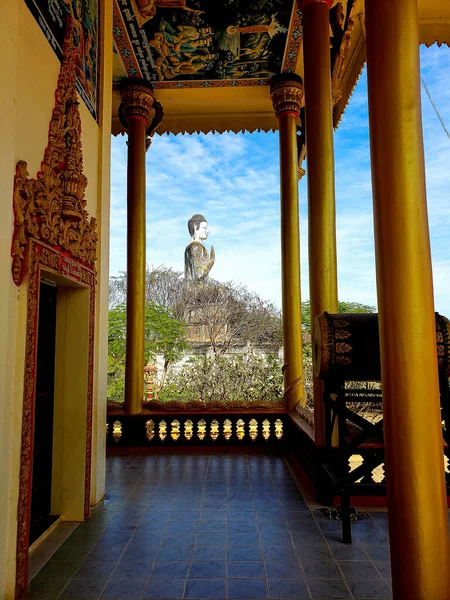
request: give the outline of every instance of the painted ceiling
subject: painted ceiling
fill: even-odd
[[[164,107],[165,117],[157,132],[187,133],[215,131],[268,130],[277,128],[278,124],[273,112],[269,90],[270,79],[279,72],[292,71],[303,77],[302,20],[299,0],[113,0],[114,12],[113,133],[124,133],[117,115],[120,98],[117,84],[125,77],[138,77],[152,82],[157,98]],[[333,118],[334,127],[338,125],[365,62],[365,35],[364,0],[334,0],[329,16]],[[426,44],[448,42],[450,38],[450,0],[418,0],[419,11],[420,41]]]
[[[294,10],[294,0],[190,0],[114,0],[114,36],[116,48],[127,76],[138,77],[154,82],[156,88],[229,85],[249,85],[266,84],[273,75],[283,71],[295,69],[300,46],[301,28],[300,13]]]

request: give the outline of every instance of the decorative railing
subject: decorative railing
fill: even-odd
[[[382,405],[380,352],[378,330],[378,314],[332,315],[325,313],[318,318],[318,332],[314,346],[315,373],[325,381],[323,398],[326,409],[326,448],[322,458],[322,464],[328,476],[329,485],[340,498],[343,542],[348,542],[352,540],[350,501],[352,496],[385,495],[383,418],[381,414],[374,420],[375,410],[369,411],[371,418],[365,417],[356,410],[355,402],[369,406]],[[436,352],[440,385],[444,455],[448,454],[450,433],[445,424],[450,423],[450,390],[449,386],[450,362],[450,321],[436,313]],[[447,484],[449,485],[448,462],[445,458]],[[379,382],[371,386],[367,382]]]
[[[147,446],[232,444],[279,442],[284,438],[285,424],[285,414],[275,414],[241,415],[237,414],[221,415],[185,414],[150,415],[142,414],[133,416],[109,415],[107,421],[107,445],[112,446]]]

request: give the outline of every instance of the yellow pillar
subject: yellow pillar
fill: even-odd
[[[314,339],[314,321],[316,316],[325,312],[338,313],[335,204],[334,157],[332,117],[331,72],[329,41],[329,10],[333,0],[303,0],[301,7],[303,15],[303,43],[306,133],[308,190],[308,222],[310,305],[312,339]],[[314,376],[314,399],[315,439],[316,445],[325,445],[325,418],[323,396],[323,382]]]
[[[138,83],[128,81],[122,88],[121,93],[120,118],[127,127],[128,131],[127,200],[127,321],[126,344],[125,389],[125,412],[131,415],[141,412],[144,396],[144,365],[145,297],[146,271],[146,185],[145,169],[146,133],[154,100],[153,93],[149,85],[143,81]]]
[[[377,279],[383,394],[384,428],[393,591],[394,600],[450,600],[449,551],[443,461],[443,445],[439,400],[432,274],[426,200],[420,96],[418,16],[416,0],[366,0],[367,59]]]
[[[281,199],[281,237],[282,283],[283,339],[284,363],[284,384],[288,410],[293,410],[298,403],[305,404],[303,375],[301,303],[300,286],[300,248],[298,194],[297,122],[303,97],[303,86],[300,78],[293,73],[273,79],[271,86],[271,95],[276,115],[279,120]]]

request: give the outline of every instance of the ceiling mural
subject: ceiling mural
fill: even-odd
[[[183,87],[225,85],[250,85],[265,84],[275,74],[295,68],[299,50],[301,33],[301,20],[299,10],[293,10],[294,0],[181,0],[114,0],[114,35],[116,50],[129,77],[142,77],[154,83],[156,87]]]

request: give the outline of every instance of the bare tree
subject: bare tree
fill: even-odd
[[[222,283],[211,279],[200,282],[186,282],[183,278],[182,274],[168,267],[162,265],[153,270],[147,269],[146,300],[160,306],[169,307],[176,318],[185,322],[188,326],[188,330],[200,332],[197,341],[209,342],[215,356],[225,353],[232,347],[250,344],[276,351],[282,344],[281,312],[271,303],[263,300],[256,293],[249,291],[246,286],[232,282]],[[110,309],[126,302],[126,271],[110,279]]]
[[[216,356],[225,353],[235,346],[248,344],[269,347],[276,350],[281,344],[281,314],[272,303],[263,300],[255,293],[248,290],[246,286],[232,282],[222,283],[213,280],[209,280],[201,283],[192,283],[184,287],[184,295],[181,299],[180,310],[184,310],[184,320],[188,325],[201,328],[213,351]]]
[[[147,265],[146,276],[146,301],[162,306],[170,307],[178,319],[181,315],[176,311],[180,309],[180,299],[184,293],[184,282],[182,274],[164,265],[161,265],[155,269],[150,269]],[[126,303],[127,285],[127,273],[123,271],[117,276],[110,278],[110,285],[109,302],[110,308]]]

